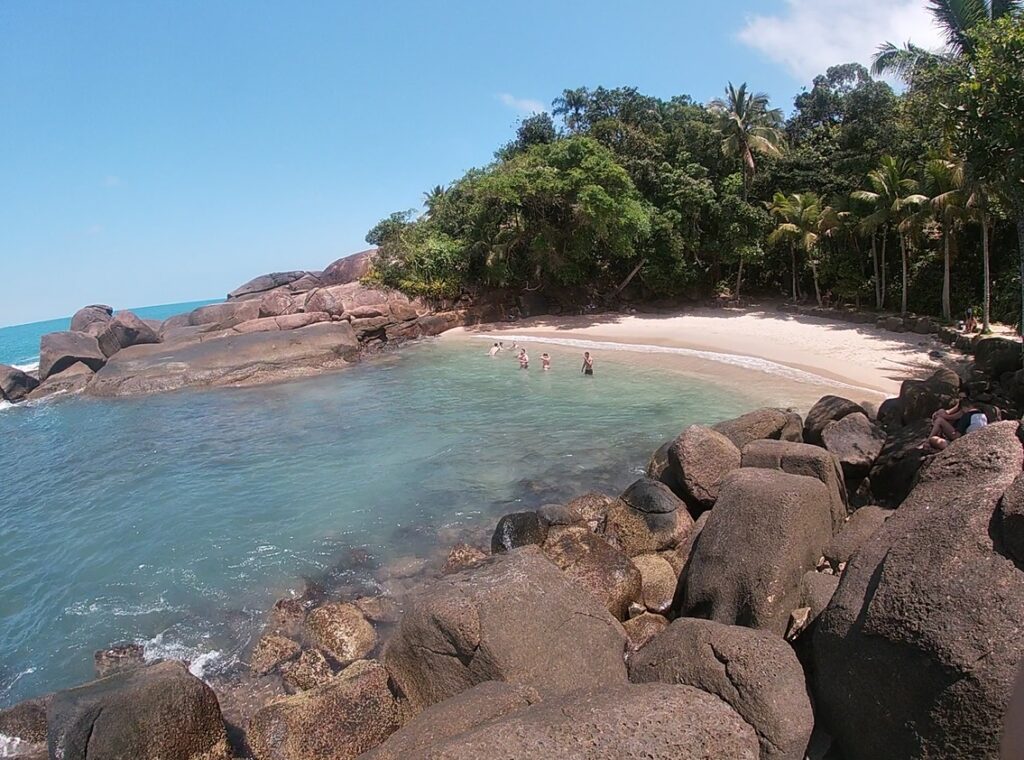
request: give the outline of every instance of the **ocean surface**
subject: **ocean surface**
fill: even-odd
[[[691,423],[716,421],[764,405],[793,401],[784,379],[755,371],[724,379],[725,365],[677,366],[668,358],[612,351],[599,352],[595,377],[580,376],[578,347],[550,345],[554,369],[521,371],[511,354],[487,357],[487,343],[468,339],[425,341],[321,377],[256,388],[189,391],[132,399],[67,398],[13,406],[0,411],[0,706],[91,679],[93,651],[116,642],[140,642],[149,657],[188,658],[195,673],[210,677],[236,666],[274,600],[315,584],[346,595],[379,591],[380,566],[412,555],[439,561],[449,546],[465,537],[485,540],[499,515],[567,499],[592,488],[617,493],[641,474],[653,449]]]

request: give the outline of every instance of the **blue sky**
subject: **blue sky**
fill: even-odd
[[[924,45],[935,41],[922,0],[721,0],[717,3],[592,0],[412,2],[186,0],[137,2],[4,0],[0,5],[0,326],[67,315],[85,303],[104,302],[119,308],[218,297],[254,275],[273,270],[319,269],[342,255],[365,248],[365,232],[390,211],[419,206],[423,191],[491,160],[494,149],[510,137],[519,118],[550,102],[565,87],[631,85],[656,96],[686,93],[703,102],[720,94],[727,80],[746,81],[784,106],[828,64],[866,58],[880,40],[913,38]]]

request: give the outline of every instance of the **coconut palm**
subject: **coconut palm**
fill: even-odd
[[[924,189],[929,199],[928,206],[935,219],[940,224],[943,244],[944,260],[942,296],[942,317],[948,321],[951,319],[950,282],[951,246],[954,242],[956,229],[967,213],[967,197],[964,191],[964,172],[962,163],[943,158],[933,158],[924,163]]]
[[[562,116],[566,125],[571,132],[579,132],[582,125],[582,116],[589,102],[589,92],[584,86],[579,88],[564,90],[562,95],[553,101],[552,113],[557,116]]]
[[[861,220],[857,213],[851,206],[851,199],[847,196],[838,196],[833,198],[831,203],[822,209],[819,224],[819,232],[820,236],[832,242],[834,252],[838,254],[840,245],[844,244],[852,247],[856,252],[856,257],[859,264],[861,279],[867,279],[864,269],[864,260],[860,251]],[[859,306],[859,293],[857,298]]]
[[[817,301],[821,304],[820,290],[818,285],[817,268],[813,254],[819,242],[819,229],[822,211],[819,197],[814,193],[797,193],[788,196],[777,190],[768,206],[770,213],[781,222],[769,235],[768,242],[772,245],[787,241],[790,245],[792,277],[792,291],[794,300],[798,299],[796,252],[798,248],[804,251],[811,265],[815,286]]]
[[[718,118],[718,130],[722,139],[721,148],[726,156],[740,158],[743,177],[744,200],[747,199],[750,184],[756,172],[756,154],[776,156],[781,155],[784,143],[782,110],[770,108],[768,96],[763,93],[749,93],[745,82],[737,89],[730,82],[726,90],[726,99],[713,99],[709,104],[709,108]]]
[[[424,200],[424,204],[427,210],[426,214],[428,218],[435,214],[440,204],[446,197],[448,190],[444,185],[435,185],[433,188],[423,193]]]

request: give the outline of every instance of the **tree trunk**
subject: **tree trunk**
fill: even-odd
[[[797,289],[796,260],[795,245],[791,245],[791,262],[792,284],[792,291],[793,301],[797,302],[798,298]],[[1022,268],[1024,268],[1024,263],[1022,263]]]
[[[951,320],[950,287],[950,233],[943,234],[944,242],[944,275],[942,291],[942,316],[947,322]]]
[[[907,314],[908,290],[908,260],[906,248],[906,238],[901,231],[900,236],[901,259],[902,265],[902,282],[901,305],[901,315]]]
[[[741,288],[743,273],[743,257],[740,253],[739,260],[739,267],[738,271],[736,288],[735,297],[737,300],[740,298]]]
[[[610,297],[609,300],[616,298],[630,283],[641,269],[646,263],[647,259],[643,258],[634,268],[620,285],[615,290]]]
[[[990,332],[990,263],[989,240],[989,229],[987,216],[982,215],[983,266],[984,273],[983,294],[983,332],[986,333]]]
[[[886,297],[886,258],[887,236],[887,230],[883,230],[881,257],[881,292],[880,307],[884,308]]]
[[[819,308],[823,306],[820,290],[818,278],[817,263],[811,260],[811,266],[816,298]]]
[[[880,310],[882,306],[881,289],[878,254],[877,249],[877,235],[873,231],[872,236],[872,258],[874,273],[874,279],[875,299],[876,309]]]

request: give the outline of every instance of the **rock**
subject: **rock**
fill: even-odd
[[[579,512],[565,505],[559,504],[548,504],[538,508],[537,513],[540,518],[550,526],[565,526],[585,523],[582,516]]]
[[[673,439],[665,443],[655,451],[650,460],[645,473],[648,478],[662,482],[672,490],[677,496],[684,497],[681,485],[676,478],[674,472],[670,466],[668,454],[669,450],[676,441]]]
[[[668,619],[662,615],[646,611],[636,616],[631,618],[622,624],[629,640],[629,647],[632,652],[640,649],[669,625]]]
[[[92,380],[95,375],[92,369],[80,362],[76,362],[58,374],[54,374],[42,382],[30,393],[29,398],[33,400],[57,394],[71,394],[83,391]]]
[[[641,576],[643,602],[648,611],[660,614],[664,614],[670,609],[675,590],[677,576],[670,563],[663,557],[657,554],[646,554],[634,557],[633,562]]]
[[[644,758],[648,760],[705,760],[709,758],[728,758],[732,760],[753,760],[758,757],[758,741],[755,731],[722,700],[695,688],[663,684],[635,684],[579,693],[544,701],[484,724],[474,729],[435,745],[426,756],[446,760],[479,760],[483,758],[514,758],[518,760],[547,760],[551,758],[589,758],[595,760],[615,760],[619,758]]]
[[[294,314],[299,312],[303,309],[305,298],[277,290],[273,290],[263,294],[259,301],[258,318],[276,317]]]
[[[671,476],[678,485],[682,496],[693,514],[698,514],[712,508],[717,498],[722,480],[731,471],[739,468],[741,459],[740,450],[724,434],[703,426],[693,425],[688,428],[669,446],[668,459]]]
[[[898,398],[889,398],[882,402],[878,409],[876,416],[876,420],[887,433],[894,434],[900,430],[903,426],[903,406],[902,401]]]
[[[823,445],[822,433],[829,423],[841,420],[849,415],[858,413],[866,415],[865,410],[857,403],[835,395],[826,395],[816,402],[807,415],[804,422],[803,435],[804,442],[816,445]]]
[[[731,440],[736,447],[741,450],[751,441],[765,439],[785,440],[798,442],[802,440],[802,422],[798,414],[777,409],[763,408],[748,413],[734,419],[724,421],[714,425],[712,429],[724,435]]]
[[[0,364],[0,400],[7,400],[13,402],[23,401],[39,384],[39,380],[21,370],[4,364]]]
[[[473,568],[432,581],[410,600],[408,608],[385,647],[383,660],[394,681],[415,711],[446,699],[477,684],[494,680],[535,687],[543,696],[622,683],[626,680],[623,652],[627,640],[620,624],[589,594],[579,588],[534,546],[491,557]]]
[[[125,311],[119,313],[111,320],[103,324],[102,328],[96,336],[101,352],[108,358],[122,349],[130,346],[159,343],[160,339],[155,331],[132,312]]]
[[[684,539],[692,528],[693,522],[684,502],[662,483],[648,478],[641,478],[630,486],[619,500],[614,501],[608,509],[604,532],[606,539],[629,556],[656,552],[673,548]]]
[[[1012,684],[1024,657],[1024,640],[1020,635],[1020,622],[1024,617],[1024,574],[993,540],[993,514],[1003,493],[1020,474],[1024,460],[1016,422],[996,423],[957,440],[931,462],[904,503],[852,557],[832,601],[817,621],[813,644],[815,672],[814,687],[818,711],[847,759],[922,757],[996,757]]]
[[[320,278],[325,286],[339,285],[357,282],[367,274],[372,264],[372,259],[378,249],[374,248],[346,256],[331,263],[321,274]]]
[[[809,571],[801,578],[799,607],[810,608],[809,623],[817,618],[826,607],[834,594],[840,580],[838,576],[814,571]]]
[[[346,603],[327,603],[311,611],[306,619],[306,627],[313,642],[328,654],[341,663],[366,658],[377,645],[377,638],[373,627],[356,606]]]
[[[684,616],[706,618],[720,622],[770,630],[781,636],[785,631],[790,611],[798,605],[800,580],[805,572],[814,569],[824,547],[833,535],[828,490],[818,478],[790,474],[776,470],[742,468],[729,475],[722,487],[720,497],[694,547],[685,574],[681,579],[682,594],[678,611]]]
[[[681,618],[675,621],[630,659],[630,680],[635,683],[657,682],[692,686],[716,696],[726,702],[758,733],[761,760],[802,760],[814,725],[814,718],[802,668],[791,647],[782,639],[768,632],[696,619]]]
[[[192,326],[202,326],[208,330],[226,329],[245,321],[259,318],[260,300],[248,300],[246,301],[232,301],[207,305],[196,309],[188,314],[188,324]]]
[[[630,604],[642,597],[642,574],[627,556],[590,531],[584,524],[567,526],[557,526],[549,530],[542,548],[546,556],[580,587],[592,595],[618,620],[625,620]]]
[[[377,623],[384,623],[391,624],[397,622],[400,616],[400,609],[394,597],[384,595],[371,597],[361,597],[352,602],[368,620]]]
[[[268,291],[288,285],[306,277],[309,273],[305,271],[291,271],[271,273],[256,277],[232,291],[226,296],[230,300],[237,300],[249,297],[253,297]]]
[[[592,531],[599,533],[603,533],[606,527],[608,513],[617,500],[607,495],[595,492],[589,492],[572,500],[566,505],[568,509],[577,512]]]
[[[295,658],[300,654],[301,648],[299,644],[291,639],[269,632],[261,637],[254,648],[250,656],[250,668],[258,675],[265,675],[275,670],[283,664]]]
[[[55,695],[47,711],[49,755],[66,760],[92,760],[102,758],[131,758],[135,760],[225,760],[229,757],[225,729],[217,699],[210,687],[191,674],[181,662],[166,661],[155,665],[128,670]]]
[[[304,312],[275,317],[268,317],[250,320],[240,323],[231,328],[233,332],[241,334],[260,332],[293,330],[317,323],[330,321],[330,316],[322,312]]]
[[[884,431],[869,420],[865,414],[857,412],[845,416],[837,421],[830,422],[824,427],[821,436],[824,446],[839,462],[844,476],[849,479],[861,478],[868,475],[872,466],[883,448],[886,438]]]
[[[116,353],[90,384],[89,393],[98,396],[118,396],[167,391],[192,386],[248,385],[305,376],[328,369],[343,367],[358,357],[360,347],[349,324],[340,322],[316,324],[293,330],[230,335],[185,345],[147,345],[131,347]]]
[[[987,337],[978,341],[974,348],[975,367],[991,379],[997,379],[1007,372],[1014,372],[1022,369],[1022,348],[1020,340],[997,337]]]
[[[921,420],[930,420],[932,414],[939,409],[951,407],[958,399],[960,380],[956,373],[948,369],[942,368],[925,380],[906,380],[901,384],[900,399],[902,410],[902,423],[906,425]]]
[[[906,427],[901,428],[887,439],[870,472],[871,490],[875,499],[880,505],[896,507],[903,501],[917,482],[918,473],[922,466],[933,454],[930,448],[923,446],[933,424],[928,420],[919,420]]]
[[[693,528],[684,540],[674,549],[669,552],[662,553],[672,566],[675,573],[680,580],[684,574],[696,542],[708,519],[709,513],[705,511],[695,522]]]
[[[856,510],[849,518],[847,522],[829,543],[824,550],[824,556],[835,569],[842,563],[848,563],[860,547],[867,542],[892,514],[892,510],[885,509],[873,505],[869,505]]]
[[[444,575],[459,571],[477,564],[483,560],[488,556],[484,551],[467,544],[462,543],[455,546],[450,550],[446,561],[441,571]]]
[[[399,707],[388,687],[388,674],[377,661],[357,661],[325,685],[274,702],[260,709],[249,723],[248,738],[256,760],[349,760],[379,745],[400,727]]]
[[[48,698],[27,700],[4,709],[0,709],[0,735],[31,745],[45,745],[47,738],[47,726],[46,717]]]
[[[112,320],[113,310],[111,306],[97,304],[86,306],[80,309],[73,315],[69,329],[71,332],[85,332],[89,326],[95,323],[103,324]]]
[[[335,673],[322,653],[314,649],[307,649],[301,651],[297,658],[284,662],[281,668],[284,683],[294,691],[305,691],[326,685],[335,677]]]
[[[415,757],[426,757],[428,752],[441,741],[462,734],[490,721],[521,710],[540,701],[536,691],[530,688],[494,681],[489,681],[477,685],[445,701],[428,707],[393,734],[380,746],[364,755],[360,760],[404,760]]]
[[[742,466],[778,470],[792,474],[818,478],[828,489],[828,504],[832,519],[833,530],[838,531],[847,519],[848,501],[842,470],[834,455],[825,450],[810,444],[766,440],[753,442],[744,448],[742,454]]]
[[[1018,562],[1024,562],[1024,475],[1017,477],[1001,498],[998,511],[1000,535],[1003,546],[1008,555]]]
[[[97,678],[102,678],[115,673],[145,665],[144,651],[143,646],[136,644],[125,644],[110,647],[94,653],[94,665]]]
[[[499,520],[491,539],[491,554],[510,551],[516,548],[529,545],[540,545],[544,543],[548,530],[548,524],[535,512],[521,512],[505,515]]]
[[[40,381],[44,381],[51,376],[62,372],[79,361],[95,372],[105,365],[107,359],[100,349],[97,339],[83,332],[54,332],[42,336],[40,343],[39,376]]]

